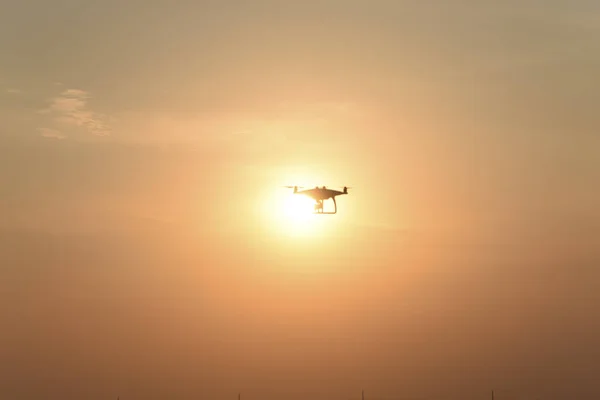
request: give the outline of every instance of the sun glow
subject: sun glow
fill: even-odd
[[[320,229],[317,228],[320,226],[318,219],[320,217],[314,214],[314,207],[315,201],[308,197],[302,195],[294,194],[288,189],[274,194],[268,201],[264,203],[264,213],[267,214],[269,227],[279,235],[295,237],[306,237],[319,236]]]
[[[288,194],[281,204],[278,217],[279,224],[286,234],[298,237],[299,236],[308,236],[313,235],[314,221],[315,216],[313,212],[315,202],[311,199],[305,196],[292,194]]]
[[[311,217],[313,212],[314,201],[306,196],[298,195],[290,195],[286,200],[282,206],[282,213],[286,219],[297,221],[305,221]]]

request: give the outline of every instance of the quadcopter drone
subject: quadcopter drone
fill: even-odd
[[[336,196],[348,194],[349,187],[343,187],[343,191],[329,189],[324,186],[320,187],[322,188],[317,187],[310,189],[298,191],[299,186],[284,186],[287,188],[294,188],[294,194],[304,195],[309,197],[315,200],[314,210],[316,214],[337,214],[337,206],[335,198]],[[324,200],[328,199],[332,199],[334,206],[334,211],[324,212]]]

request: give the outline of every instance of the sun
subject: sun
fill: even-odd
[[[293,194],[288,194],[282,203],[279,215],[279,225],[282,230],[289,235],[297,237],[302,236],[308,236],[312,234],[312,229],[314,226],[314,216],[313,212],[314,204],[313,200],[305,196]]]
[[[301,237],[311,237],[317,234],[316,217],[314,213],[314,207],[315,201],[305,196],[292,193],[288,190],[275,193],[263,204],[263,208],[264,212],[268,218],[268,226],[279,235],[298,238]]]
[[[289,220],[298,221],[305,221],[312,217],[314,201],[309,198],[305,196],[299,195],[294,195],[292,194],[287,197],[285,201],[282,205],[282,213],[285,218]]]

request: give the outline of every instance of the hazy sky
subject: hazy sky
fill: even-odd
[[[598,396],[600,361],[600,185],[600,3],[591,0],[421,1],[141,1],[7,0],[0,7],[0,397],[15,399],[146,399],[171,398],[256,399],[300,398],[358,400],[364,387],[368,400],[389,400],[405,398],[481,399],[495,388],[498,399],[567,399]],[[299,223],[285,219],[280,212],[290,193],[281,185],[353,186],[338,202],[339,214]]]

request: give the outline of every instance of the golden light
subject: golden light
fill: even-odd
[[[281,200],[278,211],[275,216],[278,227],[282,234],[295,237],[304,237],[314,235],[315,220],[314,209],[314,201],[308,197],[291,193],[287,193]]]
[[[278,236],[283,236],[297,238],[305,238],[322,236],[322,224],[319,220],[319,216],[314,214],[314,207],[315,201],[309,197],[293,193],[291,189],[283,189],[268,193],[262,202],[262,215],[268,229],[273,232]]]
[[[295,195],[291,194],[285,201],[282,206],[282,214],[284,214],[285,218],[293,221],[300,222],[305,221],[311,217],[313,212],[314,200],[313,200],[306,196],[300,195]]]

